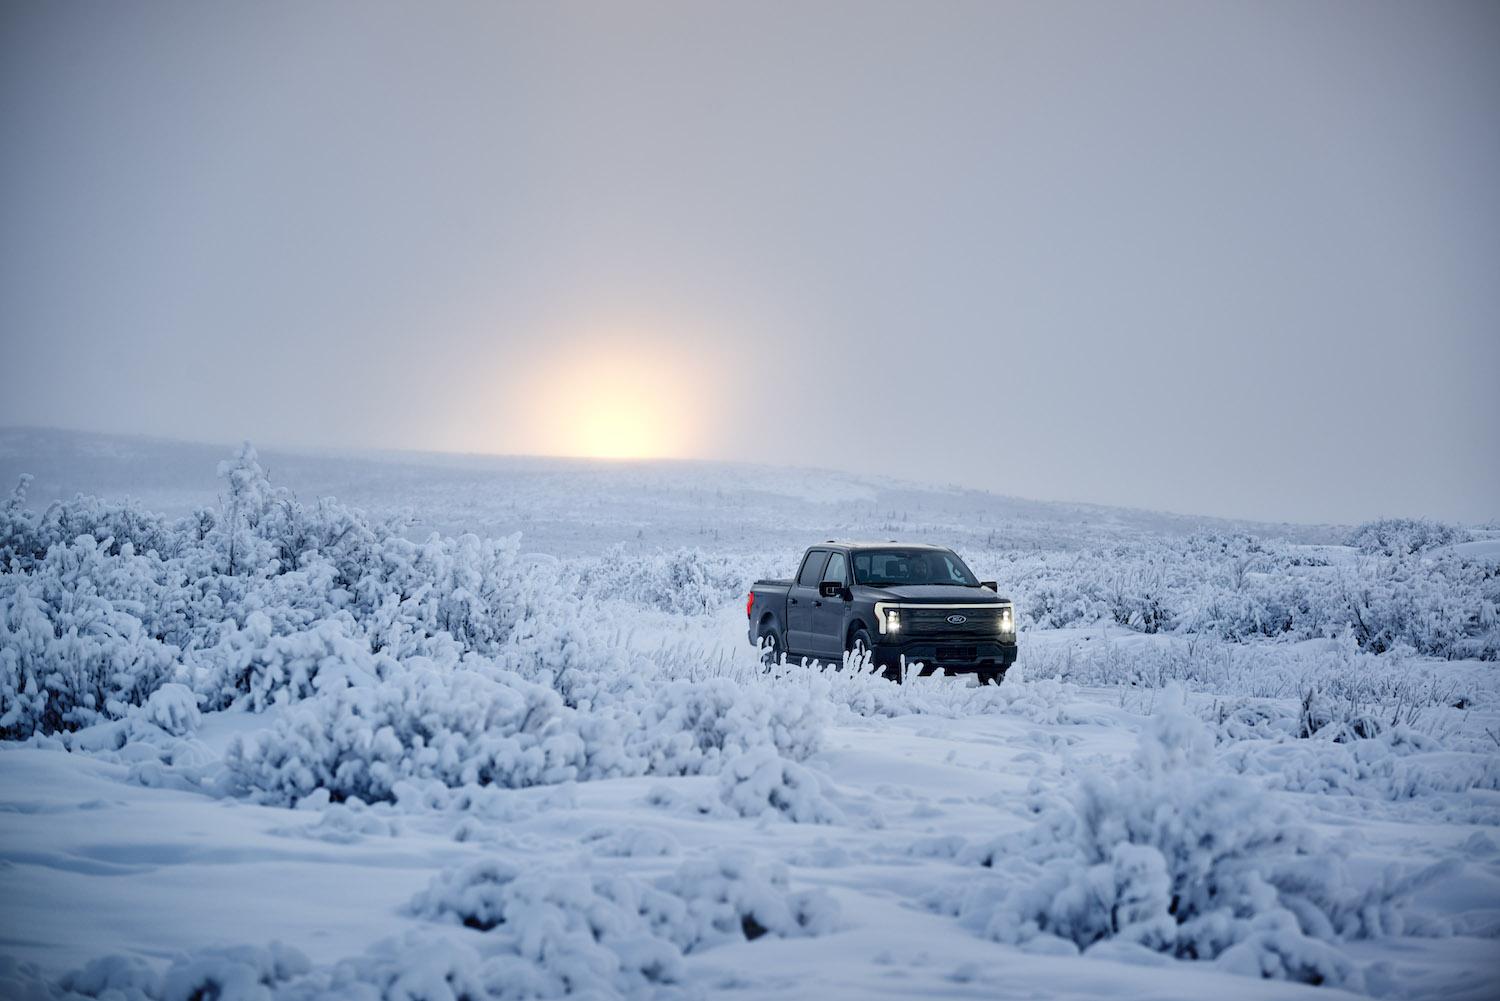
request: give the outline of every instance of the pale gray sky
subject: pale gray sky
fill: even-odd
[[[270,443],[519,452],[656,453],[825,466],[985,487],[1013,494],[1267,519],[1351,521],[1386,513],[1480,520],[1500,515],[1500,7],[1492,3],[495,3],[8,3],[0,8],[0,422]]]

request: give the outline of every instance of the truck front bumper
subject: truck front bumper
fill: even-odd
[[[903,657],[908,667],[921,664],[921,674],[929,674],[940,668],[948,674],[1000,673],[1017,660],[1017,644],[965,637],[948,641],[926,637],[889,643],[886,637],[879,637],[872,651],[873,662],[888,670],[899,670]]]

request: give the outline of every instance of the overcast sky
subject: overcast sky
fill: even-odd
[[[1500,6],[1450,3],[986,3],[733,4],[6,3],[0,10],[0,421],[214,440],[499,452],[665,454],[833,467],[984,487],[1012,494],[1266,519],[1347,522],[1387,513],[1484,520],[1500,512]]]

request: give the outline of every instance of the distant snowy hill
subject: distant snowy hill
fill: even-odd
[[[271,479],[294,490],[304,501],[330,495],[380,517],[406,509],[416,517],[410,534],[471,532],[482,537],[522,532],[524,548],[566,556],[590,554],[617,541],[649,548],[697,543],[731,550],[795,548],[834,535],[936,541],[961,547],[978,544],[1064,550],[1120,537],[1187,534],[1197,530],[1237,531],[1294,542],[1319,543],[1340,540],[1345,530],[1331,526],[1272,525],[1089,505],[1032,501],[948,485],[927,485],[839,472],[698,461],[620,461],[403,452],[296,451],[257,447]],[[220,486],[214,470],[235,446],[43,429],[0,429],[0,487],[8,490],[22,473],[36,477],[27,493],[33,506],[83,493],[115,498],[130,496],[152,510],[175,516],[215,502]]]

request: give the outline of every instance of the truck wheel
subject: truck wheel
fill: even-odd
[[[760,653],[761,663],[768,668],[781,662],[784,656],[784,645],[779,634],[769,622],[761,626],[759,633]]]
[[[992,683],[997,685],[1003,681],[1006,672],[1004,668],[987,670],[978,672],[979,683],[982,685],[987,685]]]
[[[847,651],[850,655],[850,663],[858,668],[867,668],[871,656],[872,642],[868,630],[859,628],[851,635]]]

